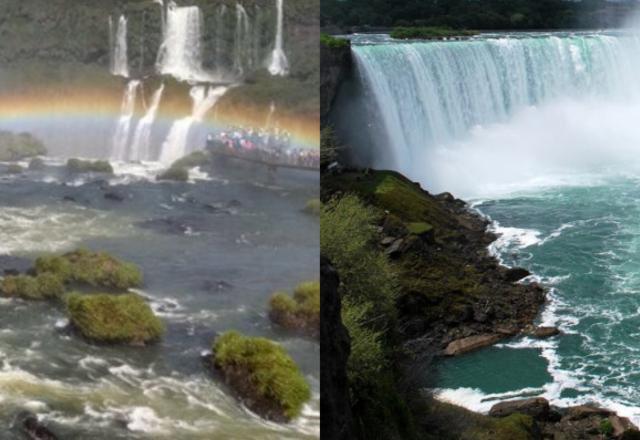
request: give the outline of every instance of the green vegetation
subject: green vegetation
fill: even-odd
[[[45,167],[45,162],[40,158],[36,157],[36,158],[31,159],[28,166],[28,169],[32,171],[39,171],[44,169]]]
[[[349,0],[324,0],[321,4],[321,25],[326,26],[334,26],[345,27],[360,26],[364,28],[374,26],[390,28],[395,26],[438,27],[446,26],[456,29],[484,29],[488,30],[515,29],[527,30],[534,29],[557,29],[615,27],[624,23],[625,19],[632,14],[634,5],[630,2],[625,3],[602,0],[575,1],[557,0],[482,0],[448,0],[444,1],[402,0]]]
[[[16,297],[29,300],[43,300],[60,298],[64,294],[65,288],[63,283],[58,276],[50,273],[44,273],[34,277],[25,275],[13,276],[8,276],[0,281],[0,290],[5,297]]]
[[[299,284],[294,291],[293,298],[284,292],[279,292],[273,295],[270,301],[270,306],[269,317],[275,323],[289,330],[300,330],[315,337],[319,336],[320,318],[320,282],[307,282]]]
[[[391,37],[395,39],[441,39],[457,37],[468,37],[479,34],[476,31],[458,30],[447,27],[437,27],[396,27],[390,34]]]
[[[310,389],[298,367],[282,347],[267,339],[246,337],[234,331],[230,331],[220,336],[215,342],[213,348],[215,366],[221,370],[227,380],[251,408],[258,411],[267,418],[282,418],[289,420],[296,418],[300,414],[303,404],[311,398]]]
[[[187,168],[178,166],[178,167],[173,166],[157,176],[157,180],[167,180],[172,181],[187,182],[189,178],[189,172]]]
[[[333,49],[344,48],[349,48],[350,44],[349,40],[344,38],[337,38],[327,34],[321,32],[320,40],[321,44],[325,46]]]
[[[517,413],[503,418],[488,418],[480,419],[476,426],[463,434],[461,439],[486,440],[533,440],[538,437],[536,435],[536,428],[534,420],[529,416]]]
[[[307,202],[304,209],[304,212],[315,216],[319,216],[320,215],[321,207],[321,203],[320,199],[311,199],[307,201]]]
[[[100,173],[113,174],[113,169],[111,165],[108,161],[101,160],[93,161],[88,161],[73,158],[67,161],[67,170],[73,173],[87,173],[91,172]]]
[[[602,420],[599,427],[600,431],[601,434],[606,438],[608,438],[612,436],[614,431],[614,428],[611,421],[607,418],[607,419]]]
[[[46,155],[47,151],[42,142],[28,133],[21,133],[17,134],[6,131],[0,131],[0,161],[14,161],[41,155]]]
[[[104,252],[94,252],[84,249],[77,250],[60,256],[45,256],[37,258],[34,271],[38,274],[50,273],[56,275],[65,283],[74,283],[121,290],[141,286],[143,279],[142,274],[139,268],[133,264],[122,261]]]
[[[110,294],[97,294],[85,295],[73,293],[66,296],[65,300],[71,324],[87,339],[107,343],[123,343],[139,345],[154,341],[160,338],[165,330],[161,321],[155,315],[147,303],[137,294],[114,295]]]
[[[10,174],[20,174],[24,171],[23,167],[18,164],[10,164],[7,168],[7,173]]]

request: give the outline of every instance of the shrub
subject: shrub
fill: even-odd
[[[303,404],[310,399],[311,395],[309,386],[296,364],[283,348],[270,340],[263,338],[246,337],[234,331],[223,333],[215,342],[213,348],[215,366],[221,370],[227,381],[245,401],[248,406],[268,419],[279,420],[290,420],[295,418],[300,414]]]
[[[9,297],[17,297],[30,300],[40,300],[51,299],[61,297],[64,293],[64,285],[58,276],[50,273],[45,273],[34,277],[22,275],[16,276],[6,276],[0,283],[0,289],[3,295]]]
[[[137,294],[114,295],[110,294],[98,294],[84,295],[76,293],[71,293],[65,299],[70,322],[86,339],[107,343],[124,343],[140,345],[160,339],[164,331],[164,326],[145,301]]]
[[[390,34],[391,37],[395,39],[439,39],[455,37],[467,37],[479,34],[476,31],[458,30],[447,27],[396,27]]]
[[[88,161],[77,159],[69,159],[67,162],[67,170],[73,173],[87,173],[91,172],[100,173],[113,174],[113,169],[111,165],[108,161],[101,160],[93,161]]]
[[[327,34],[321,33],[320,40],[321,44],[329,48],[336,49],[342,48],[346,48],[350,46],[350,40],[343,38],[337,38]]]
[[[188,181],[189,177],[189,172],[187,168],[183,167],[175,167],[171,167],[164,172],[157,176],[157,180],[167,180],[184,182]]]
[[[275,323],[289,330],[299,330],[315,337],[319,336],[320,316],[320,282],[306,282],[298,285],[294,291],[293,298],[282,292],[274,294],[270,301],[270,306],[269,317]]]
[[[90,286],[110,288],[122,290],[140,286],[143,280],[142,274],[139,268],[134,264],[122,261],[104,252],[94,252],[84,249],[77,250],[60,256],[45,256],[37,259],[35,265],[35,272],[39,274],[46,273],[52,273],[58,276],[63,282],[85,284]]]
[[[331,200],[321,208],[321,234],[320,239],[321,253],[329,258],[336,268],[342,281],[341,290],[344,296],[349,298],[355,303],[369,302],[373,305],[370,309],[371,317],[383,315],[392,320],[395,313],[394,301],[397,295],[397,284],[394,272],[386,256],[373,245],[378,236],[374,226],[380,217],[373,209],[364,205],[356,196],[348,195],[338,199]]]

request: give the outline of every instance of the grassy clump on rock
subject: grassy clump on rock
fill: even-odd
[[[299,284],[294,291],[293,297],[283,292],[276,293],[270,300],[270,306],[269,317],[275,323],[287,329],[301,331],[315,337],[319,336],[320,316],[320,282],[307,282]]]
[[[113,168],[109,162],[104,160],[91,161],[87,160],[82,160],[74,158],[67,161],[67,170],[73,173],[87,173],[91,172],[100,173],[113,174]]]
[[[321,44],[327,47],[332,48],[345,48],[350,46],[350,40],[343,38],[337,38],[325,33],[321,33],[320,40]]]
[[[307,201],[307,202],[304,209],[304,212],[315,216],[319,216],[320,214],[321,207],[321,203],[320,199],[311,199]]]
[[[104,294],[98,294],[84,295],[76,293],[72,293],[65,298],[70,321],[73,326],[86,338],[94,341],[108,343],[122,343],[140,345],[154,341],[160,338],[164,332],[164,325],[147,304],[139,295],[133,293],[120,295]]]
[[[173,166],[168,169],[162,173],[157,176],[157,180],[165,180],[183,182],[187,182],[189,178],[189,172],[187,168],[182,166]]]
[[[395,39],[440,39],[464,37],[469,37],[479,34],[475,31],[453,29],[449,27],[396,27],[390,34],[391,37]]]
[[[50,273],[44,273],[34,277],[25,275],[11,276],[5,277],[0,283],[0,290],[5,297],[16,297],[31,300],[42,300],[59,298],[64,294],[65,288],[63,283],[57,275]]]
[[[223,374],[227,383],[243,398],[248,407],[267,419],[278,421],[288,421],[299,416],[304,403],[310,399],[311,395],[309,386],[296,364],[281,346],[265,338],[246,337],[235,331],[230,331],[218,337],[213,346],[214,364]]]
[[[47,151],[42,142],[30,134],[28,133],[21,133],[17,134],[7,131],[0,131],[0,161],[12,161],[19,160],[40,155],[46,155]]]
[[[35,265],[36,274],[50,273],[56,275],[65,283],[72,283],[85,284],[90,286],[110,288],[122,290],[140,286],[143,280],[142,274],[139,268],[134,264],[122,261],[104,252],[94,252],[84,249],[77,250],[60,256],[44,256],[37,259]]]
[[[170,168],[185,168],[187,169],[205,165],[209,163],[211,159],[210,154],[206,151],[195,151],[177,160],[172,164]]]

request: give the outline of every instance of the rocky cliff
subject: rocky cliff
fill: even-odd
[[[351,72],[352,65],[351,50],[348,40],[345,40],[345,44],[338,45],[322,42],[320,46],[321,67],[320,78],[320,114],[322,123],[326,123],[331,108],[337,95],[342,82],[346,79]]]

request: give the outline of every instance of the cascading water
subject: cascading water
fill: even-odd
[[[176,121],[171,128],[162,148],[160,156],[160,162],[170,164],[176,160],[184,156],[187,152],[190,131],[194,124],[202,122],[207,113],[212,109],[220,98],[225,94],[228,89],[227,87],[219,87],[193,86],[190,93],[193,103],[193,110],[191,115],[182,119]]]
[[[191,81],[206,81],[211,79],[202,69],[202,29],[203,21],[201,11],[197,6],[179,7],[172,1],[168,6],[164,39],[159,51],[157,62],[157,68],[160,74],[173,76],[180,80]]]
[[[111,74],[129,78],[128,52],[127,45],[127,26],[128,22],[125,16],[121,15],[118,21],[114,37],[112,37],[113,41],[113,51],[111,57],[112,63],[111,70]],[[110,16],[109,21],[111,33],[113,36],[113,23]]]
[[[276,35],[275,42],[268,69],[272,76],[286,76],[289,72],[289,65],[288,60],[283,48],[283,9],[284,7],[283,0],[276,0],[277,8],[277,12]]]
[[[640,114],[640,83],[637,79],[640,38],[635,34],[532,35],[523,37],[483,38],[450,42],[390,42],[388,38],[372,36],[360,37],[368,41],[354,41],[353,52],[360,80],[359,102],[373,111],[368,114],[366,123],[375,134],[369,141],[388,156],[382,161],[374,159],[368,165],[379,167],[393,167],[426,184],[430,189],[457,191],[463,195],[478,192],[485,186],[501,185],[539,175],[541,169],[551,172],[578,164],[583,168],[635,157],[640,135],[635,128]],[[611,145],[606,137],[617,140],[615,152],[603,150],[603,145]]]
[[[246,59],[251,56],[251,28],[248,15],[244,7],[240,4],[236,2],[236,25],[234,43],[234,73],[238,75],[243,75],[245,68],[245,62],[250,66],[252,62]]]
[[[151,158],[150,150],[151,142],[151,131],[157,115],[158,109],[160,105],[165,86],[163,83],[154,94],[152,98],[151,103],[144,117],[139,121],[134,135],[129,154],[129,160],[139,161],[142,160],[150,160]]]
[[[112,148],[111,159],[116,160],[126,160],[128,155],[127,148],[129,140],[132,121],[134,116],[137,93],[141,83],[137,80],[128,81],[125,91],[121,109],[121,115],[117,123],[115,132],[113,138],[113,144]]]
[[[215,55],[216,71],[219,77],[222,74],[225,67],[224,57],[226,48],[225,41],[225,27],[227,12],[227,6],[224,4],[217,9],[216,16],[215,41]]]

